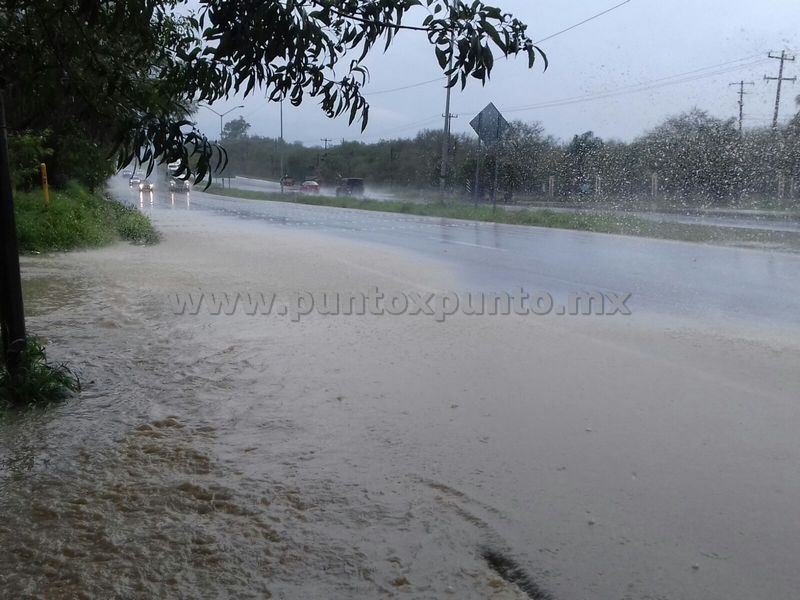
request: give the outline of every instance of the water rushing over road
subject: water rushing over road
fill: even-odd
[[[522,597],[487,568],[473,543],[466,556],[438,557],[443,546],[424,544],[432,534],[453,538],[441,521],[433,527],[425,514],[438,512],[441,490],[404,471],[396,482],[379,475],[380,465],[363,463],[365,455],[341,436],[387,445],[386,430],[351,429],[353,415],[364,398],[346,397],[336,389],[339,368],[305,359],[296,327],[252,329],[253,319],[174,318],[167,300],[169,292],[201,285],[238,286],[267,274],[250,268],[234,273],[258,241],[251,230],[238,244],[233,237],[212,245],[197,243],[206,228],[218,225],[212,218],[189,215],[157,219],[168,240],[153,249],[121,245],[107,250],[25,260],[26,288],[31,330],[47,335],[53,360],[67,360],[78,368],[85,388],[79,399],[40,413],[13,418],[3,424],[0,439],[0,503],[3,515],[0,596],[12,598],[148,598],[381,597],[412,589],[424,598],[479,590],[511,598]],[[318,242],[310,250],[298,235],[281,236],[288,247],[268,258],[288,266],[268,269],[271,283],[289,285],[294,251],[320,276],[313,264],[316,254],[331,248]],[[231,235],[241,228],[223,224],[216,232]],[[417,488],[415,496],[401,493],[411,479]],[[353,249],[343,246],[339,259],[353,258]],[[328,351],[336,342],[319,340]],[[454,532],[461,518],[451,516]]]
[[[121,245],[98,251],[24,259],[29,327],[50,341],[51,357],[77,366],[85,384],[79,400],[0,423],[0,596],[11,598],[526,598],[524,591],[502,579],[480,555],[486,546],[516,560],[536,583],[559,598],[709,598],[790,597],[798,582],[793,562],[800,549],[797,419],[799,345],[789,337],[724,332],[620,321],[455,317],[443,324],[415,317],[310,317],[299,322],[250,315],[175,315],[167,297],[174,292],[263,290],[285,295],[299,290],[458,289],[462,282],[446,261],[422,261],[416,254],[198,210],[174,210],[162,199],[151,211],[166,240],[151,249]]]

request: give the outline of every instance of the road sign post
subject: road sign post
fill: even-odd
[[[496,210],[497,200],[497,190],[499,178],[499,157],[496,151],[495,153],[494,176],[491,198],[492,198],[493,211]]]
[[[479,153],[476,168],[476,180],[475,191],[477,204],[479,197],[479,182],[480,146],[481,141],[489,149],[493,150],[495,159],[494,180],[491,193],[494,208],[496,205],[496,196],[499,174],[499,155],[498,148],[502,139],[509,127],[508,123],[493,103],[489,103],[469,124],[479,137]]]
[[[48,182],[46,164],[41,162],[40,167],[41,183],[45,205],[49,206],[49,189]]]
[[[479,202],[480,196],[480,173],[481,151],[481,141],[479,137],[478,144],[478,148],[476,156],[475,183],[473,193],[474,191],[474,204],[477,208]]]

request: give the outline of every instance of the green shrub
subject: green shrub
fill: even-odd
[[[122,239],[133,243],[150,245],[156,243],[160,240],[160,236],[153,226],[149,218],[132,206],[127,206],[112,200],[107,200],[108,205],[107,208],[112,213],[118,236]]]
[[[65,365],[52,365],[47,362],[44,346],[34,337],[29,337],[24,351],[21,356],[20,369],[12,375],[4,364],[0,364],[0,410],[38,405],[61,401],[79,392],[80,384],[78,377]]]
[[[62,191],[51,191],[49,205],[45,205],[41,192],[17,193],[14,198],[20,252],[43,252],[95,247],[111,243],[119,239],[148,244],[157,242],[159,238],[148,217],[133,208],[91,193],[76,183],[68,183]]]

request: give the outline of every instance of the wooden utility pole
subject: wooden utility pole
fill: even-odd
[[[446,97],[444,119],[444,127],[442,145],[442,151],[440,171],[440,202],[444,203],[449,152],[449,146],[451,123],[451,119],[458,117],[450,113],[451,101],[451,92],[450,79],[453,66],[453,57],[455,41],[454,34],[451,34],[450,43],[450,54],[447,73],[448,81],[446,88]],[[447,8],[449,11],[449,3]]]
[[[17,238],[7,140],[7,128],[5,114],[4,96],[5,86],[4,81],[0,78],[0,332],[2,336],[2,344],[3,358],[8,371],[12,376],[17,372],[20,365],[21,357],[26,345],[26,335]]]
[[[280,101],[280,156],[280,189],[281,193],[284,193],[285,174],[284,153],[284,131],[283,108],[283,98]]]
[[[742,80],[738,82],[730,83],[729,86],[739,86],[739,90],[737,93],[739,97],[738,104],[739,110],[738,125],[739,135],[742,136],[743,126],[743,108],[744,104],[743,97],[747,94],[744,90],[744,85],[755,85],[755,82],[746,82]]]
[[[324,149],[327,153],[328,148],[328,144],[334,140],[327,138],[321,138],[320,141],[322,141],[324,144]]]
[[[779,56],[771,51],[768,55],[769,58],[780,60],[779,72],[777,77],[770,77],[766,75],[763,77],[767,81],[777,81],[777,86],[775,106],[772,128],[777,130],[780,104],[782,82],[787,81],[796,82],[797,77],[783,77],[785,62],[795,62],[795,56],[787,54],[786,50],[782,50]]]

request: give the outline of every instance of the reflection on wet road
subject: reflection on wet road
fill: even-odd
[[[709,325],[737,321],[746,326],[800,330],[800,255],[571,231],[494,224],[263,201],[240,200],[210,195],[196,190],[191,193],[191,207],[245,219],[258,219],[269,225],[338,236],[350,240],[400,248],[447,265],[460,274],[465,288],[497,291],[524,288],[558,295],[584,291],[632,293],[630,307],[639,316],[695,319]],[[189,199],[156,191],[156,203],[161,206],[189,207]]]

